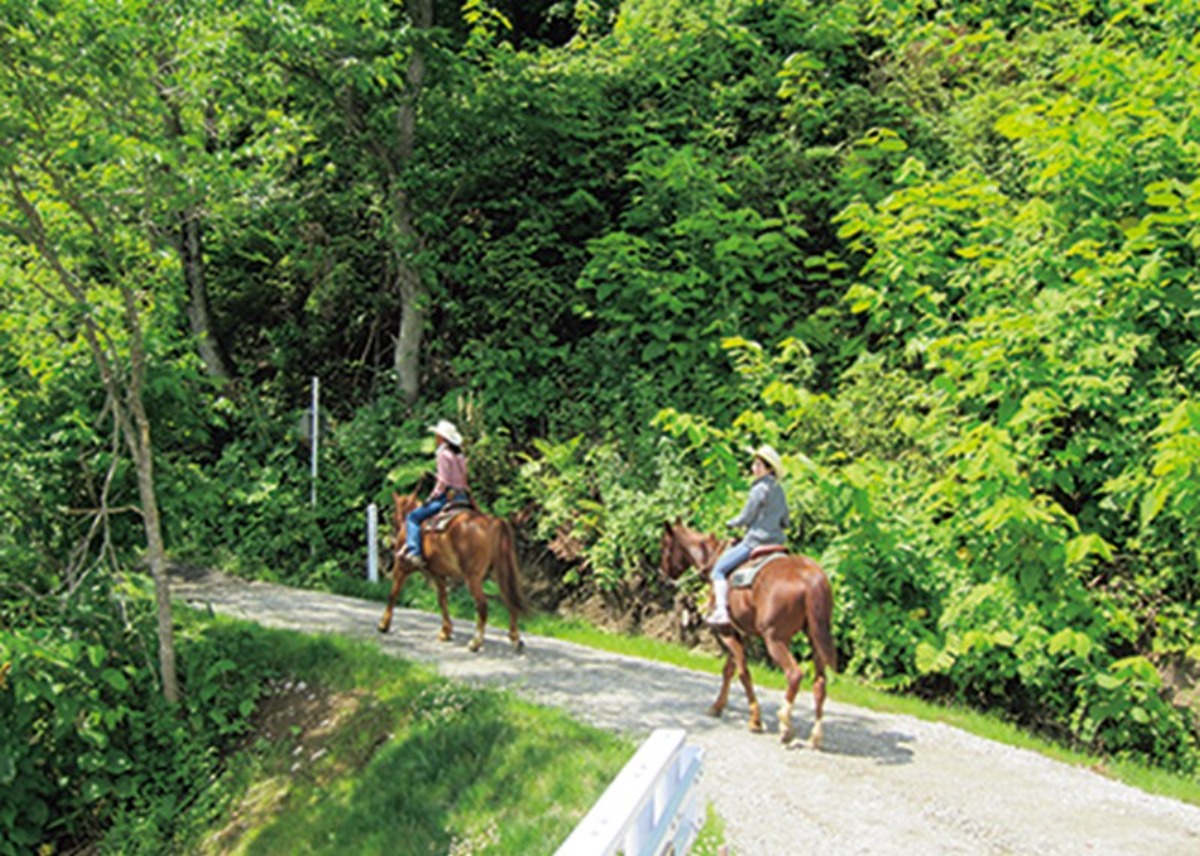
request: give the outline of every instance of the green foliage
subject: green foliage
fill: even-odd
[[[1198,444],[1200,183],[1195,176],[1196,3],[930,3],[919,0],[602,2],[565,5],[438,4],[434,29],[414,28],[402,4],[356,2],[171,4],[168,11],[119,3],[3,4],[0,157],[8,191],[26,186],[65,262],[87,282],[87,305],[45,299],[54,282],[12,192],[0,204],[0,610],[5,626],[42,628],[70,600],[138,552],[135,480],[77,336],[83,320],[116,318],[118,285],[131,283],[143,315],[150,368],[143,395],[155,422],[156,472],[169,546],[175,557],[306,584],[347,585],[361,576],[364,507],[413,486],[431,463],[427,423],[451,415],[465,428],[479,498],[505,515],[533,508],[533,534],[567,560],[567,581],[618,590],[647,573],[662,520],[680,514],[712,530],[744,497],[745,446],[770,441],[785,453],[793,546],[818,556],[835,580],[837,640],[845,667],[883,685],[981,705],[1111,754],[1142,752],[1182,771],[1196,768],[1196,725],[1148,670],[1197,656],[1200,643]],[[173,234],[187,212],[203,218],[203,260],[217,322],[242,375],[228,391],[201,382]],[[401,261],[419,268],[428,293],[421,403],[409,411],[390,395]],[[328,415],[315,508],[299,424],[311,375],[321,376]],[[395,148],[415,52],[426,60],[412,153]],[[413,240],[397,240],[399,210],[412,211]],[[37,639],[64,665],[87,656]],[[90,679],[119,698],[99,666]],[[536,28],[559,15],[558,39]],[[108,324],[115,354],[126,334]]]
[[[698,494],[698,485],[671,445],[663,443],[651,466],[644,471],[635,470],[612,446],[593,447],[582,453],[582,437],[558,444],[534,441],[538,456],[528,456],[511,490],[512,501],[536,507],[534,535],[570,564],[562,582],[570,587],[585,579],[602,590],[614,591],[657,574],[646,565],[646,557],[655,553],[664,523],[690,504]]]
[[[81,843],[101,835],[115,817],[127,813],[148,819],[157,828],[147,846],[152,850],[170,843],[183,814],[216,769],[220,754],[245,732],[263,680],[271,668],[246,634],[218,629],[182,635],[177,650],[185,702],[176,710],[166,705],[157,686],[153,598],[139,585],[112,590],[94,581],[63,601],[60,611],[29,632],[0,631],[0,660],[11,665],[0,692],[0,719],[5,739],[0,751],[0,780],[4,785],[0,808],[0,828],[7,853],[30,852],[44,843]]]

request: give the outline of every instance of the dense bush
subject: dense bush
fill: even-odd
[[[224,753],[244,734],[265,679],[273,673],[269,655],[245,633],[218,625],[203,625],[182,614],[178,650],[184,701],[175,708],[163,700],[155,666],[155,643],[152,600],[134,580],[115,588],[96,576],[20,632],[0,628],[0,663],[8,667],[0,687],[0,727],[5,737],[0,749],[0,846],[5,853],[23,854],[52,841],[61,849],[100,838],[117,818],[131,817],[149,852],[162,852],[188,821],[188,809],[216,773]]]

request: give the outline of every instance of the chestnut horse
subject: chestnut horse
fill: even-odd
[[[767,562],[759,571],[751,587],[730,589],[729,612],[733,624],[713,628],[727,653],[720,692],[708,713],[720,717],[727,703],[732,676],[736,672],[745,691],[750,710],[750,731],[763,731],[761,715],[747,662],[746,637],[759,636],[764,640],[769,655],[785,674],[787,685],[785,700],[779,715],[782,741],[789,744],[795,736],[792,720],[792,706],[802,680],[802,671],[790,651],[791,639],[803,629],[810,641],[814,664],[814,723],[809,743],[819,749],[823,736],[822,718],[826,691],[825,669],[836,671],[836,653],[831,632],[833,600],[830,586],[823,569],[808,557],[790,554]],[[706,578],[727,543],[690,529],[678,522],[666,523],[661,542],[661,573],[670,580],[676,580],[690,567],[696,567]]]
[[[516,617],[526,609],[519,577],[512,525],[506,520],[471,509],[466,509],[457,513],[440,532],[423,531],[422,544],[426,565],[423,571],[436,584],[442,621],[439,639],[446,642],[451,638],[452,628],[447,605],[447,582],[454,579],[464,580],[475,603],[477,615],[476,632],[469,645],[470,651],[478,651],[483,645],[488,609],[483,583],[490,570],[494,571],[502,600],[510,615],[509,636],[515,651],[523,649]],[[405,545],[407,515],[421,504],[415,493],[406,495],[394,494],[394,531],[392,565],[393,584],[387,607],[377,627],[384,634],[390,629],[395,602],[408,577],[416,568],[401,556]]]

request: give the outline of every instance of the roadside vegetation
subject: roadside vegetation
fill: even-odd
[[[61,852],[97,844],[101,853],[403,853],[550,853],[568,835],[636,748],[626,739],[572,722],[565,714],[528,705],[506,695],[450,683],[433,672],[345,640],[276,631],[181,610],[177,616],[185,700],[178,709],[145,708],[146,688],[141,688],[152,603],[142,596],[125,598],[132,624],[81,644],[48,627],[34,655],[43,684],[24,677],[15,685],[17,706],[0,705],[9,764],[16,748],[17,774],[5,776],[10,803],[27,806],[29,815],[4,817],[3,853],[28,854],[49,838]],[[37,739],[22,747],[13,738],[32,730]],[[7,657],[24,653],[6,641]],[[22,657],[17,668],[33,671]]]
[[[215,789],[219,796],[206,792],[202,804],[206,812],[186,852],[207,853],[506,853],[553,853],[636,749],[628,740],[574,723],[564,714],[526,704],[510,696],[451,683],[429,671],[377,653],[368,645],[249,629],[256,643],[270,650],[275,674],[267,681],[241,751],[227,758]],[[217,625],[206,632],[229,633]]]
[[[547,604],[595,595],[640,626],[675,597],[654,577],[658,532],[668,518],[715,531],[745,496],[745,449],[766,441],[781,451],[794,526],[789,543],[825,566],[835,589],[841,681],[996,718],[1115,770],[1134,762],[1185,779],[1200,773],[1200,264],[1200,0],[937,3],[930,0],[162,0],[0,0],[0,740],[0,843],[62,849],[136,824],[168,824],[242,728],[259,696],[239,683],[263,652],[216,656],[172,612],[166,573],[170,561],[321,588],[361,578],[366,508],[412,488],[431,463],[430,423],[449,417],[463,430],[479,504],[518,523]]]
[[[1193,776],[1174,773],[1136,758],[1116,759],[1098,753],[1088,752],[1016,724],[1001,714],[887,691],[850,675],[829,676],[829,697],[840,702],[880,712],[906,715],[927,721],[944,723],[1006,745],[1031,750],[1071,765],[1080,766],[1149,793],[1164,796],[1200,806],[1200,783]],[[574,617],[541,612],[522,623],[529,633],[560,639],[614,653],[658,661],[714,675],[713,692],[715,698],[724,657],[715,647],[638,634],[616,632]],[[787,683],[763,651],[752,652],[751,670],[756,687],[782,692]],[[437,610],[433,589],[418,582],[405,597],[406,605],[430,611]],[[450,597],[451,613],[466,621],[475,614],[471,601],[459,590]],[[341,587],[354,596],[379,599],[386,597],[383,587],[358,584]],[[501,630],[506,626],[502,608],[489,621]],[[806,662],[806,681],[811,678],[811,664]],[[797,655],[806,656],[802,648]]]

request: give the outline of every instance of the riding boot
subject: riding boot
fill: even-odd
[[[714,579],[712,583],[715,604],[712,612],[706,619],[706,623],[716,626],[729,624],[728,604],[729,582],[725,579]]]

